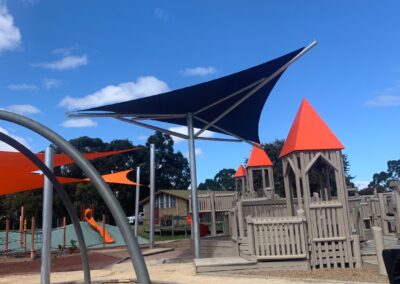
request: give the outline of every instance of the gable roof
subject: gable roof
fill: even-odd
[[[242,164],[238,167],[238,168],[234,176],[235,178],[244,177],[246,176],[246,172],[245,169]]]
[[[343,144],[338,139],[306,99],[303,99],[294,121],[292,125],[284,145],[279,156],[282,157],[296,151],[313,150],[340,150],[344,148]]]
[[[252,151],[247,163],[247,167],[254,167],[271,166],[273,165],[270,159],[265,151],[257,147],[253,147]]]

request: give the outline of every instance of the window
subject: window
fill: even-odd
[[[253,181],[254,191],[257,192],[262,192],[263,188],[262,171],[263,170],[253,170]]]
[[[265,182],[265,187],[267,188],[271,187],[271,185],[269,177],[269,170],[267,169],[262,172],[264,172]]]
[[[166,194],[160,194],[155,197],[155,207],[158,208],[175,208],[176,206],[176,198],[177,197]]]

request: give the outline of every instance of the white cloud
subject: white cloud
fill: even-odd
[[[70,55],[73,51],[77,49],[76,47],[68,47],[64,48],[61,48],[55,49],[51,52],[54,54],[61,54],[62,56],[66,56]]]
[[[400,106],[400,96],[390,95],[380,95],[382,96],[377,96],[371,100],[367,101],[365,104],[365,106],[370,107],[396,107]]]
[[[51,62],[47,62],[31,63],[32,68],[33,67],[39,67],[44,68],[61,71],[66,70],[71,70],[88,64],[88,60],[87,55],[78,56],[72,55],[68,55],[59,60]]]
[[[34,91],[38,89],[36,85],[30,84],[20,83],[22,84],[11,84],[7,86],[8,89],[14,91],[25,91],[23,90],[30,91]]]
[[[22,115],[35,114],[42,112],[39,109],[32,105],[28,104],[22,104],[20,105],[10,105],[4,108],[6,110],[17,113]]]
[[[195,151],[196,158],[197,157],[202,156],[203,154],[203,152],[201,148],[197,148],[196,146]],[[185,152],[184,156],[188,159],[189,159],[189,152],[187,152],[189,151]]]
[[[148,137],[149,136],[142,135],[138,137],[138,140],[143,141],[147,141]]]
[[[159,8],[156,8],[154,11],[154,16],[155,14],[156,18],[163,20],[168,20],[170,17],[168,13],[167,13],[163,10]]]
[[[186,76],[204,76],[213,74],[217,72],[217,70],[215,67],[209,66],[207,67],[201,67],[187,68],[181,71],[182,74]]]
[[[13,138],[28,148],[29,148],[27,141],[23,138],[15,135],[10,134],[6,129],[0,126],[0,132],[1,132]],[[0,142],[0,151],[4,151],[17,152],[17,150],[16,150],[7,144],[3,142]]]
[[[376,93],[374,98],[368,101],[363,104],[367,107],[396,107],[400,106],[400,83],[399,85],[395,85]]]
[[[14,25],[14,21],[12,16],[9,12],[3,1],[0,1],[0,52],[4,50],[13,50],[19,46],[21,42],[21,34],[18,28]]]
[[[364,189],[368,187],[369,183],[368,181],[354,181],[355,186],[359,189],[359,190]]]
[[[65,121],[61,124],[63,127],[70,128],[77,128],[88,127],[92,127],[97,126],[97,122],[87,118],[83,118],[79,119],[69,119]]]
[[[38,2],[40,1],[38,0],[22,0],[22,3],[26,5],[33,5],[37,3]]]
[[[59,87],[64,83],[60,80],[48,78],[44,78],[43,80],[43,84],[47,91],[48,90],[54,89]]]
[[[166,83],[153,76],[148,76],[144,77],[140,77],[134,82],[128,82],[117,85],[109,85],[92,94],[82,97],[74,97],[66,96],[59,104],[59,106],[67,108],[69,110],[90,108],[108,104],[131,100],[158,94],[168,91],[169,89]]]
[[[171,131],[176,132],[182,134],[188,135],[188,128],[185,126],[180,126],[178,127],[172,127],[168,129]],[[211,131],[206,130],[199,136],[202,137],[209,137],[207,138],[213,137],[215,133]],[[173,138],[175,144],[181,143],[184,139],[172,135],[171,137]],[[194,127],[194,132],[198,131],[201,129],[195,128]]]

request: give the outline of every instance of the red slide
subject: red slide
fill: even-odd
[[[104,238],[105,243],[114,243],[114,240],[105,229],[104,232],[104,237],[103,234],[103,227],[97,224],[93,217],[93,211],[91,208],[87,208],[86,210],[85,208],[84,216],[85,220],[91,227],[97,231],[98,231],[102,238]]]

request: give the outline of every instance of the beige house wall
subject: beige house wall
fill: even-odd
[[[156,221],[161,219],[160,218],[165,215],[182,216],[187,216],[188,210],[188,202],[187,200],[176,197],[176,207],[174,208],[156,208],[155,210],[155,214],[157,214],[157,209],[159,215],[155,217],[156,223],[160,223]],[[143,206],[144,212],[144,216],[145,220],[144,223],[148,225],[149,224],[150,214],[150,203],[148,200]]]

